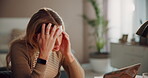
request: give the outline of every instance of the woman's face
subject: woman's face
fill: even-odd
[[[58,38],[57,38],[54,46],[53,51],[59,51],[60,49],[60,44],[61,46],[63,36],[62,33],[61,33]],[[58,26],[61,27],[62,29],[62,26]]]

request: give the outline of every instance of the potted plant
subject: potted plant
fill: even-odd
[[[107,40],[106,40],[105,36],[108,30],[107,24],[108,26],[108,21],[104,19],[104,16],[100,14],[101,12],[96,0],[88,0],[91,4],[95,12],[95,14],[96,18],[94,19],[90,19],[85,15],[83,15],[84,20],[93,28],[94,28],[93,36],[95,37],[96,45],[97,52],[91,53],[90,53],[89,57],[90,55],[90,62],[92,66],[94,71],[99,72],[106,72],[107,69],[104,68],[108,68],[108,66],[106,67],[101,67],[102,66],[105,66],[103,65],[102,65],[98,64],[101,63],[103,63],[103,61],[106,65],[106,62],[108,62],[108,56],[109,56],[108,52],[105,52],[101,50],[103,49],[105,45]],[[100,67],[99,66],[99,65],[100,65],[101,66]],[[107,61],[105,61],[106,59]]]

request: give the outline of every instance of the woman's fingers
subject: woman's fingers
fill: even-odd
[[[63,32],[64,37],[69,40],[69,35],[65,32]]]
[[[55,33],[53,37],[55,40],[61,33],[62,35],[62,30],[61,30],[58,28]]]
[[[41,40],[40,39],[40,32],[37,36],[37,41]]]
[[[46,34],[45,38],[48,39],[49,38],[49,34],[51,27],[52,24],[50,22],[46,28]]]
[[[64,35],[69,36],[66,32],[63,32]]]
[[[43,39],[48,39],[50,37],[54,38],[55,40],[59,35],[62,34],[62,30],[60,28],[57,28],[56,24],[51,30],[51,26],[53,25],[50,22],[47,27],[45,28],[45,24],[42,24],[42,31],[41,31],[41,36],[40,37],[42,37]],[[67,36],[68,34],[66,34],[66,32],[65,33]],[[38,40],[39,40],[39,37],[38,37]],[[39,36],[39,35],[38,35]]]
[[[46,28],[46,34],[49,34],[50,30],[52,24],[50,23],[49,23]]]
[[[41,33],[42,38],[44,38],[45,34],[45,24],[42,24],[42,28]]]
[[[55,33],[56,29],[57,31],[57,26],[54,26],[51,31],[51,33],[50,37],[53,37]]]

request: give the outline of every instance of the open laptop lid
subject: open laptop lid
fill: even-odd
[[[138,35],[143,37],[148,38],[148,21],[145,22],[145,23],[141,25],[141,26],[136,33]]]
[[[103,78],[135,78],[136,75],[141,64],[134,64],[136,65],[132,65],[124,68],[119,69],[119,70],[108,73],[105,74]]]

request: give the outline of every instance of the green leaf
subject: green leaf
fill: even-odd
[[[108,30],[107,24],[108,26],[108,21],[103,17],[105,16],[101,16],[100,13],[101,12],[96,0],[88,0],[91,4],[95,12],[96,18],[94,19],[90,19],[85,15],[83,15],[83,19],[92,27],[95,29],[94,34],[93,36],[96,37],[96,46],[98,51],[99,51],[104,47],[105,43],[105,41],[106,41],[103,37]]]
[[[96,42],[96,44],[98,51],[102,49],[103,48],[105,44],[105,40],[103,38],[99,38]]]

